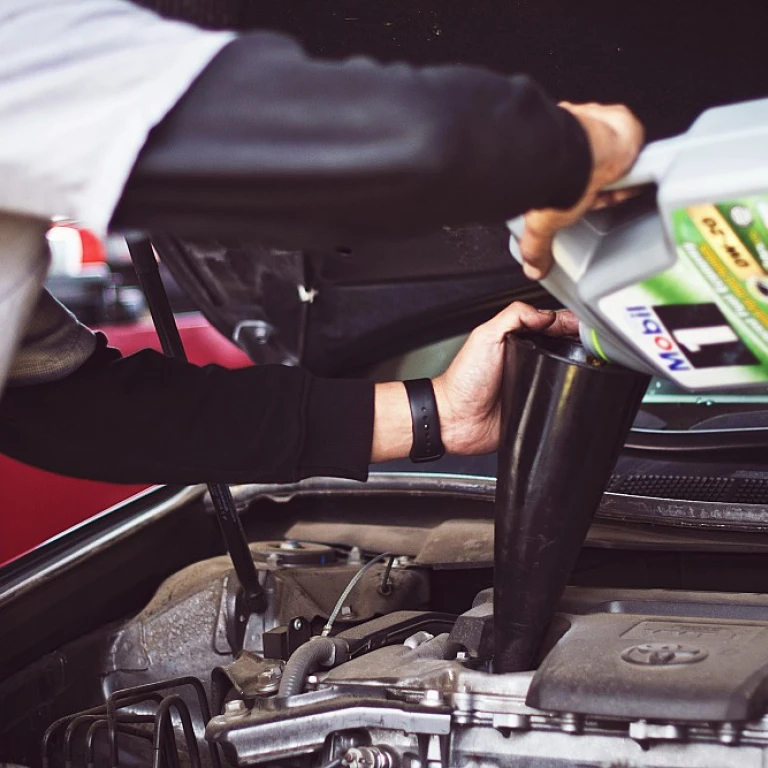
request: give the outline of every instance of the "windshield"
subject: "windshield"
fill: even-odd
[[[637,426],[659,429],[735,429],[768,427],[768,386],[757,389],[733,389],[725,391],[692,394],[665,380],[653,378],[643,402],[643,413]]]

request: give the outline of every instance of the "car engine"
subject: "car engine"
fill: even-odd
[[[302,539],[277,539],[249,545],[269,604],[261,615],[243,615],[231,562],[225,555],[202,559],[169,576],[137,615],[97,629],[28,666],[0,687],[4,718],[0,744],[25,765],[284,766],[288,768],[449,768],[453,766],[620,767],[764,766],[768,747],[766,640],[768,636],[768,599],[762,595],[585,586],[569,587],[548,630],[535,671],[500,674],[492,673],[493,600],[490,587],[492,554],[490,522],[453,520],[441,524],[406,554],[375,552],[365,526],[351,525],[346,535],[326,520],[321,524],[338,539],[334,544]],[[402,543],[407,531],[394,525],[385,532],[390,544]],[[464,493],[483,494],[482,483],[465,483]],[[292,529],[308,533],[321,523],[309,521]],[[47,708],[33,705],[48,686]]]

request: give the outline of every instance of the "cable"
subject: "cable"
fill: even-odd
[[[351,592],[367,570],[369,570],[372,566],[386,558],[391,556],[391,553],[382,553],[371,560],[356,573],[342,593],[335,605],[321,633],[321,637],[326,637],[328,636],[337,617],[341,609]]]
[[[388,596],[392,594],[393,589],[392,582],[390,578],[390,574],[396,557],[395,555],[391,555],[383,573],[378,592],[384,596]]]

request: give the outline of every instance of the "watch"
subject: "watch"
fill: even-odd
[[[434,461],[442,457],[445,451],[441,438],[440,422],[435,395],[431,379],[430,378],[403,381],[408,396],[412,420],[413,440],[410,456],[411,462],[418,463]]]

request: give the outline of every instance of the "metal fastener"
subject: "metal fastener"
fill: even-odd
[[[236,700],[231,700],[225,703],[224,710],[224,714],[227,716],[241,716],[247,713],[248,710],[244,700],[234,699]]]
[[[577,734],[581,733],[583,729],[583,719],[581,716],[574,713],[566,713],[561,717],[560,727],[562,731],[566,733]]]
[[[731,746],[736,745],[739,743],[741,735],[741,731],[736,724],[729,722],[724,722],[718,727],[717,732],[718,739],[721,744]]]
[[[397,760],[395,755],[392,751],[385,747],[373,746],[368,747],[364,746],[350,748],[344,756],[342,764],[350,768],[396,768],[397,764]]]
[[[420,703],[426,706],[438,706],[442,705],[444,701],[442,692],[436,689],[427,689],[424,693],[421,699]]]
[[[686,733],[686,729],[679,725],[668,723],[650,723],[645,720],[640,720],[629,724],[629,737],[639,743],[654,741],[680,741],[684,740]]]

